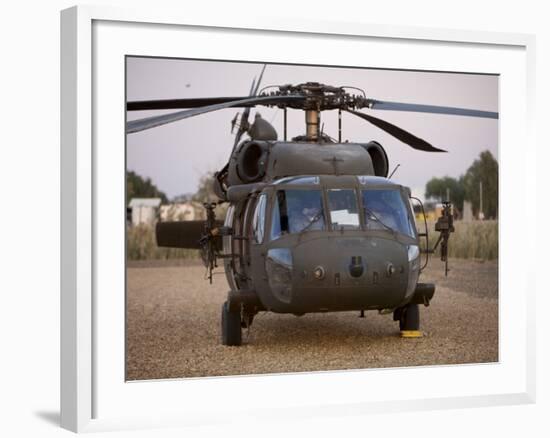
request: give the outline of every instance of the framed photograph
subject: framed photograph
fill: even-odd
[[[533,238],[515,232],[526,218],[516,213],[534,209],[533,137],[529,123],[533,102],[533,40],[531,36],[348,24],[307,22],[289,25],[272,19],[228,23],[221,18],[83,7],[62,11],[62,427],[77,431],[223,423],[242,415],[259,420],[287,414],[295,418],[534,402],[534,273],[524,255],[534,243]]]

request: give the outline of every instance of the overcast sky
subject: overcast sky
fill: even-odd
[[[343,112],[343,138],[353,142],[379,141],[387,151],[391,172],[397,164],[402,164],[392,179],[411,188],[415,194],[422,197],[426,182],[433,177],[451,176],[457,177],[465,172],[482,150],[489,150],[498,160],[498,120],[446,115],[368,110],[362,110],[395,124],[439,148],[445,149],[449,153],[430,153],[415,150],[359,118]],[[170,198],[196,190],[199,178],[206,172],[220,169],[227,161],[235,136],[230,131],[230,123],[235,114],[243,109],[233,108],[209,113],[127,136],[127,169],[149,178]],[[362,88],[369,97],[376,99],[461,107],[498,112],[498,77],[489,75],[302,66],[268,64],[261,85],[294,84],[306,82],[319,82],[335,86],[352,86]],[[127,100],[131,100],[248,95],[253,78],[259,75],[263,64],[146,58],[127,58]],[[304,111],[288,110],[288,138],[305,133]],[[263,117],[272,123],[282,139],[282,110],[257,107]],[[337,111],[322,112],[323,131],[337,139]],[[137,111],[128,113],[128,120],[165,113],[173,111]],[[255,109],[249,118],[252,123]]]

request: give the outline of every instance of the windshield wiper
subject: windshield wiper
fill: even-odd
[[[299,233],[300,236],[316,222],[321,218],[324,216],[324,212],[322,210],[312,218],[310,220],[306,225]]]
[[[390,231],[395,235],[397,234],[397,230],[394,229],[383,222],[378,217],[374,212],[366,207],[363,207],[364,210],[366,214],[379,223],[385,228]]]

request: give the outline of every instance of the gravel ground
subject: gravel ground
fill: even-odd
[[[267,313],[257,315],[249,334],[243,333],[244,344],[240,347],[225,347],[220,344],[220,312],[228,288],[224,275],[215,275],[213,286],[204,280],[204,267],[192,262],[184,264],[132,263],[128,269],[127,314],[127,379],[132,380],[270,373],[468,363],[498,362],[498,263],[457,260],[450,261],[451,272],[444,278],[443,264],[434,259],[421,277],[422,281],[436,282],[436,292],[430,307],[421,307],[421,328],[425,336],[418,339],[400,339],[397,323],[388,315],[380,315],[376,312],[367,312],[364,319],[358,318],[358,312],[310,314],[300,317]]]

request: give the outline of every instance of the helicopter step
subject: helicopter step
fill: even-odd
[[[242,307],[240,306],[244,306],[249,308],[254,307],[260,310],[265,310],[258,297],[254,290],[233,290],[228,293],[227,303],[230,309],[236,311]]]
[[[430,301],[433,297],[435,292],[435,285],[431,283],[417,283],[414,294],[411,300],[411,303],[416,304],[422,304],[426,306],[429,306]]]

